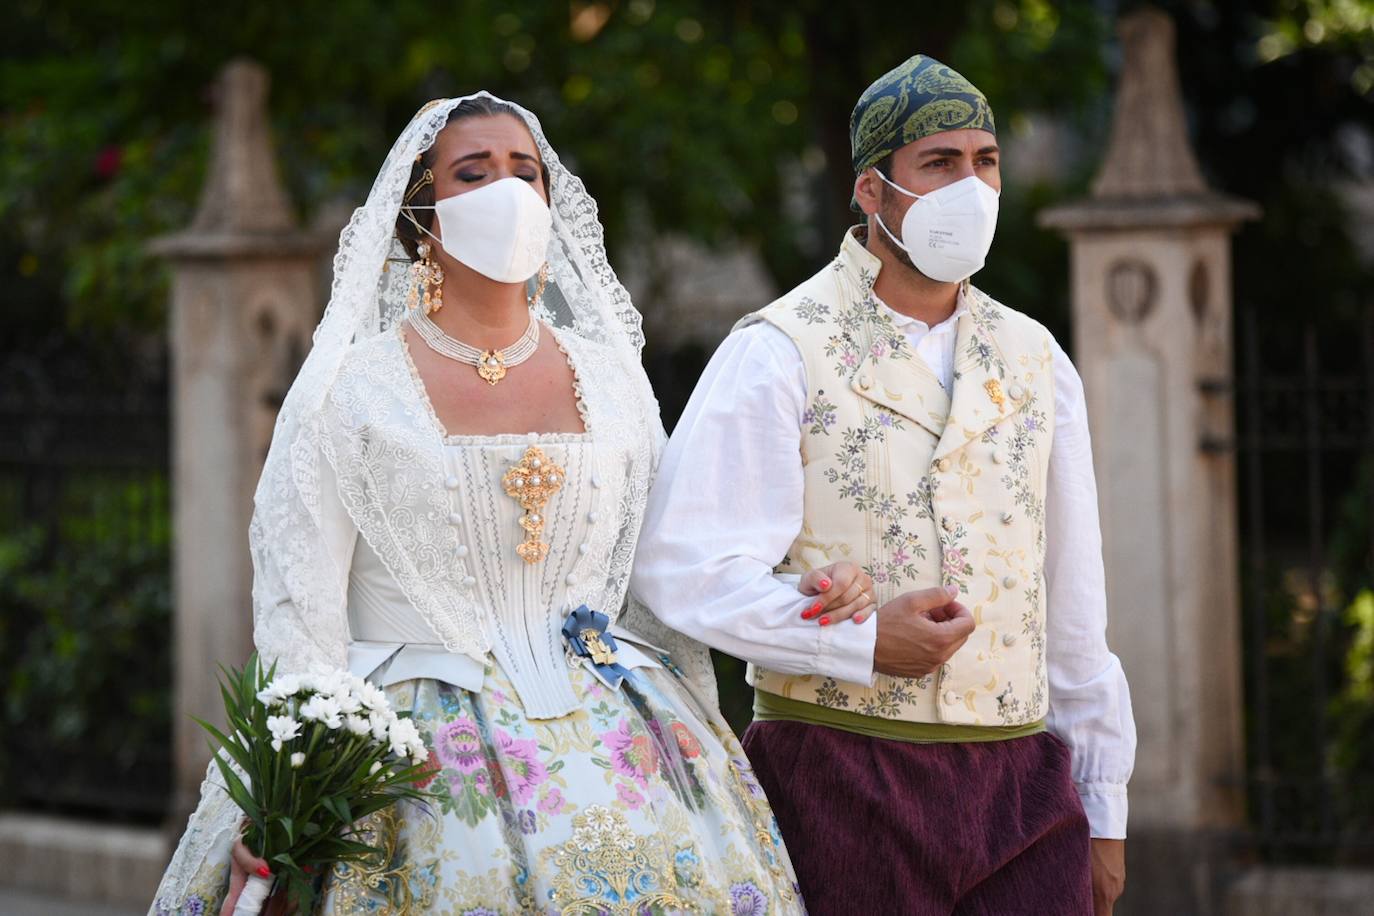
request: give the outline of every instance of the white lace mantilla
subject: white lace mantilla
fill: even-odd
[[[347,667],[349,637],[346,606],[352,548],[360,534],[390,572],[412,606],[446,649],[482,660],[491,647],[491,629],[472,593],[453,572],[460,544],[448,517],[441,433],[411,375],[394,331],[404,315],[409,279],[402,264],[387,270],[388,262],[406,259],[393,231],[412,163],[430,146],[462,98],[431,102],[415,116],[392,147],[364,206],[357,209],[341,234],[329,304],[314,337],[314,345],[284,402],[255,499],[250,539],[254,568],[254,639],[261,656],[284,671]],[[669,653],[709,709],[716,705],[714,678],[706,649],[669,629],[625,594],[651,480],[664,439],[656,401],[638,357],[643,344],[640,318],[606,258],[596,204],[576,177],[564,167],[532,114],[515,106],[531,131],[549,173],[553,231],[548,252],[549,282],[536,316],[552,328],[576,365],[589,428],[596,431],[598,462],[606,461],[605,519],[592,527],[589,553],[600,559],[587,573],[589,603]],[[158,900],[177,908],[200,879],[209,850],[231,841],[240,813],[210,778],[159,889]]]

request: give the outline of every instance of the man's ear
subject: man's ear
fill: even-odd
[[[866,215],[870,215],[878,211],[881,191],[881,181],[876,176],[872,167],[856,176],[854,187],[854,196],[862,212]]]

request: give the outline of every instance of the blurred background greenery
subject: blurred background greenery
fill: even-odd
[[[79,785],[84,760],[109,760],[144,796],[124,802],[118,816],[158,816],[166,780],[168,636],[165,350],[167,274],[145,242],[189,223],[205,171],[211,113],[208,86],[227,60],[244,54],[272,72],[271,106],[282,174],[305,222],[325,225],[362,199],[393,137],[425,100],[485,88],[535,110],[553,143],[597,199],[613,259],[672,232],[716,251],[756,249],[777,289],[799,282],[828,257],[849,219],[848,114],[868,81],[918,50],[943,59],[981,86],[993,103],[1009,167],[1049,129],[1063,140],[1006,186],[994,252],[978,283],[996,297],[1045,321],[1068,346],[1067,246],[1033,222],[1043,206],[1085,194],[1105,139],[1118,54],[1112,22],[1134,3],[982,0],[948,4],[773,3],[661,0],[299,4],[12,0],[0,28],[0,261],[6,328],[0,342],[0,675],[3,725],[29,737],[0,751],[0,803],[101,808],[79,790],[56,798],[19,779],[17,761],[39,746]],[[1234,257],[1237,313],[1253,324],[1264,372],[1281,373],[1303,363],[1301,321],[1319,335],[1323,367],[1358,373],[1374,288],[1369,232],[1374,161],[1374,5],[1366,0],[1178,0],[1157,4],[1174,16],[1188,121],[1204,171],[1214,188],[1257,201],[1266,215],[1237,234]],[[1321,748],[1277,727],[1274,767],[1298,777],[1306,769],[1368,774],[1374,766],[1370,508],[1374,503],[1374,457],[1360,449],[1321,454],[1318,493],[1287,484],[1313,469],[1279,455],[1266,472],[1263,523],[1242,528],[1269,545],[1247,602],[1262,604],[1263,636],[1246,662],[1251,683],[1262,668],[1275,723],[1310,718],[1312,679],[1330,687],[1333,744]],[[1314,631],[1300,620],[1312,586],[1288,573],[1307,558],[1314,507],[1320,517],[1324,603],[1347,609],[1325,663],[1311,663]],[[669,349],[651,339],[645,355],[670,429],[708,354],[700,344]],[[727,711],[737,726],[749,716],[736,662],[720,660]],[[1365,778],[1357,816],[1374,824],[1374,794]]]

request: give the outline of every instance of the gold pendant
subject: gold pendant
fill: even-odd
[[[517,553],[526,563],[533,564],[541,561],[548,555],[549,545],[540,540],[545,523],[542,513],[552,495],[563,486],[565,470],[554,463],[536,446],[529,446],[521,460],[503,475],[502,482],[506,494],[516,499],[525,511],[518,523],[528,537],[515,548]]]
[[[477,371],[480,377],[490,385],[494,386],[506,376],[507,370],[504,361],[500,352],[495,350],[488,350],[483,353],[479,360]]]
[[[1000,381],[993,379],[985,382],[984,386],[990,398],[994,403],[1000,412],[1005,409],[1005,399]]]
[[[616,655],[601,638],[601,634],[595,630],[587,629],[582,632],[581,637],[594,664],[599,665],[610,665],[616,663]]]

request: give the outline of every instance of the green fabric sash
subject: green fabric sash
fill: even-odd
[[[792,721],[824,726],[867,736],[916,743],[955,743],[997,741],[1023,737],[1039,733],[1046,730],[1045,720],[1014,726],[976,726],[941,723],[922,723],[868,716],[848,710],[836,709],[779,696],[772,693],[755,689],[754,721]]]

